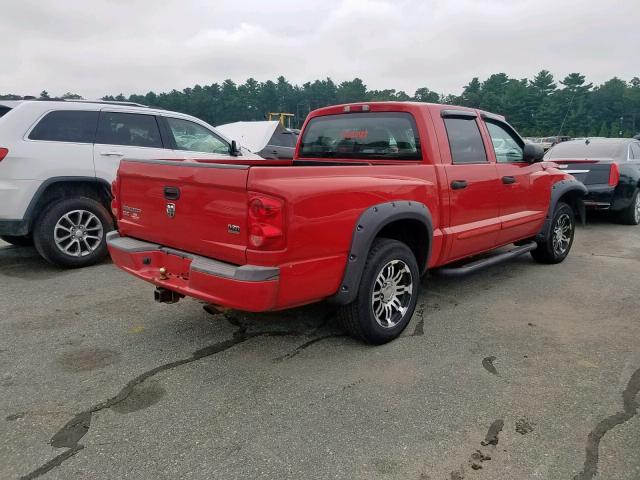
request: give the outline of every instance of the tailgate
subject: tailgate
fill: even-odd
[[[118,211],[118,227],[121,234],[181,250],[241,265],[246,263],[247,181],[249,167],[245,165],[204,163],[189,161],[125,161],[121,162],[115,187],[115,194]]]
[[[604,184],[608,184],[612,160],[593,160],[559,159],[549,160],[557,164],[560,169],[572,175],[581,182],[586,185]]]

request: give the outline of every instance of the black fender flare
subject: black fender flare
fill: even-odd
[[[329,301],[343,305],[350,303],[355,299],[368,255],[374,240],[378,234],[386,225],[399,220],[416,220],[424,224],[427,230],[428,240],[426,260],[425,265],[420,265],[422,275],[426,269],[431,253],[433,230],[433,223],[431,214],[427,206],[420,202],[412,201],[393,201],[374,205],[366,209],[359,217],[355,226],[344,275],[338,291]]]
[[[59,177],[52,177],[47,179],[39,186],[28,205],[22,220],[20,229],[23,235],[27,234],[32,230],[32,225],[39,213],[40,201],[43,196],[45,191],[51,186],[60,183],[65,183],[70,182],[92,184],[97,188],[105,188],[110,195],[111,187],[107,181],[101,178],[85,176],[61,176]]]
[[[587,195],[588,191],[583,183],[575,179],[565,179],[554,184],[551,189],[550,202],[543,226],[539,233],[538,233],[535,240],[542,241],[546,239],[550,230],[553,217],[559,201],[566,193],[573,191],[578,192],[581,194],[578,198],[578,203],[576,206],[578,209],[578,214],[583,224],[586,222],[586,216],[584,204],[582,198]]]

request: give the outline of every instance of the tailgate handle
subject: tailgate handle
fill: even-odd
[[[180,197],[180,191],[178,187],[169,186],[165,186],[164,189],[164,198],[168,200],[178,200]]]

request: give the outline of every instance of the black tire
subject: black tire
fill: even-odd
[[[61,200],[51,205],[39,216],[34,229],[34,244],[41,256],[51,263],[66,268],[78,268],[92,265],[103,260],[108,254],[106,243],[106,234],[113,229],[113,220],[106,208],[99,202],[93,199],[85,197],[78,197]],[[99,241],[92,237],[87,239],[85,244],[82,240],[77,240],[78,248],[69,247],[69,253],[63,252],[62,248],[57,245],[54,237],[57,223],[67,214],[74,222],[78,217],[77,211],[88,212],[96,218],[88,225]],[[98,221],[102,230],[101,236],[94,229]],[[84,218],[91,216],[86,213],[77,223],[82,223]],[[64,230],[58,229],[56,230],[64,235]],[[63,226],[70,226],[65,221]],[[86,249],[85,253],[79,249]]]
[[[4,236],[0,236],[0,239],[10,244],[17,246],[33,246],[33,241],[32,237],[28,235],[22,236],[11,236],[8,235]]]
[[[636,189],[632,198],[631,204],[625,209],[619,213],[619,221],[624,224],[629,225],[636,225],[640,224],[640,204],[640,190]]]
[[[340,307],[338,311],[338,317],[346,331],[352,336],[367,343],[378,345],[386,343],[398,337],[409,323],[414,312],[419,294],[420,286],[420,276],[416,259],[412,251],[403,243],[393,239],[378,238],[374,242],[368,255],[356,298],[352,303]],[[399,310],[393,313],[394,318],[393,325],[382,326],[376,319],[372,302],[377,279],[384,269],[393,261],[400,261],[390,268],[396,268],[396,275],[400,275],[400,285],[411,282],[411,291],[399,294],[402,300],[398,299],[404,311]],[[381,307],[387,312],[381,299],[376,308]],[[395,282],[390,287],[389,293],[394,290]],[[382,299],[382,291],[375,292]]]
[[[567,203],[559,202],[556,207],[547,238],[542,241],[537,241],[538,245],[536,249],[530,252],[532,256],[538,263],[551,264],[556,264],[562,262],[567,256],[573,243],[575,231],[575,215],[573,210]],[[569,230],[564,232],[564,237],[568,236],[568,243],[562,248],[554,248],[554,239],[556,236],[556,229],[560,227],[560,222],[568,222]]]

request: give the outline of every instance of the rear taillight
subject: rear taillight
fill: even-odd
[[[7,148],[0,148],[0,161],[1,161],[8,155],[9,151]]]
[[[619,167],[617,163],[612,163],[611,166],[609,178],[608,185],[614,187],[618,185],[620,178],[620,174]]]
[[[116,178],[111,184],[111,193],[112,197],[111,206],[111,210],[114,217],[117,218],[118,216],[118,211],[119,207],[118,202],[118,182]]]
[[[249,198],[248,223],[249,243],[251,247],[259,249],[270,250],[275,250],[283,248],[285,244],[284,231],[284,203],[282,200],[262,194],[250,193]]]

